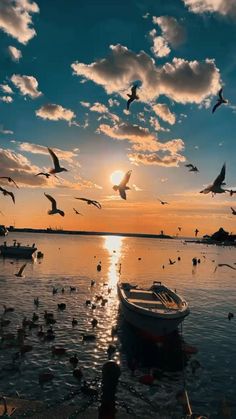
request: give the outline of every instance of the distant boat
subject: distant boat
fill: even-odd
[[[129,283],[118,283],[118,293],[121,303],[121,309],[127,322],[143,332],[146,337],[152,339],[167,335],[176,330],[178,326],[190,312],[188,304],[183,298],[172,290],[163,285],[159,282],[155,281],[149,289],[140,288]]]
[[[5,257],[9,257],[27,259],[31,258],[33,254],[37,249],[34,243],[32,246],[26,245],[28,246],[22,246],[20,242],[19,244],[15,239],[13,245],[8,246],[6,242],[5,241],[3,245],[0,245],[0,252],[1,256]]]
[[[8,234],[8,230],[7,229],[4,225],[0,225],[0,236],[6,236]]]

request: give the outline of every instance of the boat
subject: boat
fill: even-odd
[[[181,296],[158,281],[155,281],[149,289],[141,288],[136,285],[133,285],[129,283],[118,283],[118,294],[120,301],[122,310],[125,320],[137,329],[141,331],[146,338],[154,339],[168,335],[175,331],[184,319],[190,312],[188,304]]]
[[[0,236],[6,236],[8,234],[8,230],[7,229],[4,225],[0,225]]]
[[[15,240],[13,241],[13,245],[7,245],[7,242],[4,242],[4,244],[0,246],[0,252],[1,256],[5,257],[9,257],[27,259],[31,258],[33,254],[37,249],[34,243],[32,246],[26,245],[28,246],[24,246],[20,243]]]

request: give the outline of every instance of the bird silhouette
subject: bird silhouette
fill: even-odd
[[[235,209],[231,207],[232,213],[234,215],[236,215],[236,210],[233,210]]]
[[[113,186],[113,190],[117,191],[118,190],[120,195],[122,199],[126,200],[126,190],[130,190],[130,189],[127,185],[127,184],[129,181],[132,171],[133,170],[129,170],[125,175],[119,185],[115,185]]]
[[[189,168],[189,172],[199,172],[198,168],[192,164],[186,164],[185,167]]]
[[[176,261],[172,261],[169,257],[169,264],[172,265],[176,263]]]
[[[48,178],[52,175],[49,173],[41,172],[37,174],[34,175],[37,176],[46,176],[44,177]]]
[[[229,101],[225,99],[222,94],[223,90],[223,89],[222,87],[218,93],[219,98],[218,98],[217,102],[214,106],[212,110],[212,113],[214,113],[219,106],[223,104],[227,104],[228,102]]]
[[[23,277],[23,275],[22,275],[25,268],[27,264],[26,263],[22,265],[18,272],[18,273],[15,274],[16,277]]]
[[[10,177],[4,176],[0,176],[0,179],[6,179],[9,183],[13,183],[19,190],[19,187],[14,180]]]
[[[213,196],[218,193],[224,193],[229,190],[223,189],[222,190],[222,185],[225,185],[224,181],[225,179],[226,165],[224,162],[224,166],[223,164],[220,174],[217,177],[212,184],[208,185],[206,188],[201,191],[200,192],[200,193],[207,194],[211,191]]]
[[[236,268],[231,265],[224,263],[219,263],[215,268],[214,273],[215,273],[218,267],[227,267],[233,270],[236,270]]]
[[[64,171],[68,171],[67,169],[60,166],[59,160],[55,153],[54,153],[52,149],[48,148],[48,150],[51,156],[53,161],[54,167],[53,169],[50,169],[49,173],[52,174],[54,174],[59,173]]]
[[[44,194],[50,201],[52,205],[52,209],[50,210],[48,210],[48,214],[51,215],[57,214],[57,213],[64,217],[65,214],[64,211],[61,210],[57,208],[57,204],[55,199],[52,196],[45,193]]]
[[[161,199],[157,198],[159,202],[163,205],[170,204],[168,202],[160,200]]]
[[[127,102],[127,110],[129,110],[130,105],[134,100],[138,100],[139,98],[139,96],[137,96],[137,91],[138,85],[136,84],[132,86],[131,90],[131,94],[127,94],[127,95],[129,98]]]
[[[15,205],[15,197],[14,193],[11,192],[6,190],[7,189],[5,189],[1,187],[0,188],[0,192],[2,192],[4,196],[5,196],[9,195],[12,199],[12,200]]]
[[[81,200],[87,202],[88,205],[93,205],[99,209],[103,208],[102,207],[100,203],[98,201],[85,198],[81,197],[73,197],[76,199]]]
[[[75,214],[83,216],[83,214],[79,212],[74,208],[73,209],[75,213]]]
[[[195,232],[195,237],[197,237],[197,236],[199,232],[199,231],[196,227]]]

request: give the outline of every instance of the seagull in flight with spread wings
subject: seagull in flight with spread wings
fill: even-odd
[[[65,214],[64,211],[61,210],[57,208],[57,204],[56,201],[51,195],[44,193],[45,196],[50,200],[52,207],[52,209],[50,210],[48,210],[48,214],[51,215],[57,214],[57,213],[64,217]]]
[[[130,105],[134,100],[138,100],[139,98],[139,97],[136,92],[137,92],[138,85],[136,84],[132,86],[131,90],[131,94],[127,94],[127,95],[129,98],[127,102],[127,110],[129,110]]]
[[[212,184],[208,185],[206,188],[201,191],[200,192],[200,193],[207,194],[210,192],[211,192],[213,196],[218,193],[224,193],[228,190],[222,189],[222,185],[225,185],[224,181],[225,179],[226,166],[224,162],[224,166],[223,164],[220,174],[217,177]]]
[[[68,171],[67,169],[60,166],[59,160],[58,158],[52,149],[48,148],[48,150],[51,156],[53,161],[54,167],[53,169],[50,169],[49,173],[52,174],[54,174],[59,173],[64,171]]]
[[[130,190],[130,189],[127,185],[127,184],[129,181],[132,171],[133,170],[129,170],[124,176],[122,180],[119,185],[115,185],[113,186],[113,190],[117,191],[118,190],[120,195],[122,199],[126,200],[126,190]]]
[[[10,177],[4,176],[0,176],[0,179],[8,179],[6,180],[10,183],[13,183],[19,190],[19,187],[14,180]]]
[[[22,274],[27,264],[26,263],[22,265],[18,272],[18,273],[15,274],[16,277],[24,277]]]
[[[99,209],[103,208],[102,207],[100,203],[98,201],[85,198],[79,197],[73,197],[76,199],[81,200],[87,202],[88,205],[93,205]]]
[[[189,172],[199,172],[198,168],[192,164],[186,164],[185,167],[189,168]]]
[[[79,212],[74,208],[73,209],[76,215],[80,215],[83,216],[83,214]]]
[[[218,93],[219,98],[218,98],[217,102],[214,106],[212,110],[212,113],[214,113],[219,106],[223,104],[227,104],[228,102],[229,101],[225,99],[222,94],[223,90],[223,89],[222,87]]]
[[[224,263],[219,263],[215,268],[214,273],[215,273],[218,267],[227,267],[233,270],[236,270],[236,268],[228,264]]]
[[[157,198],[159,202],[163,205],[170,204],[166,201],[163,201],[158,198]]]
[[[15,205],[15,198],[14,193],[11,192],[6,190],[7,189],[5,189],[1,187],[0,188],[0,192],[2,192],[4,196],[5,196],[9,195],[12,199],[12,200],[14,203]]]

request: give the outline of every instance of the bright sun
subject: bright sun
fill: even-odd
[[[119,184],[123,178],[124,176],[124,172],[121,170],[117,170],[113,172],[110,176],[110,180],[113,185],[119,185]]]

